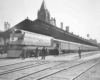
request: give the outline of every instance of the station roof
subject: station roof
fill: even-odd
[[[33,21],[28,19],[26,19],[21,22],[17,24],[13,27],[12,28],[24,30],[32,32],[41,34],[53,37],[57,39],[68,41],[79,43],[93,46],[98,46],[94,44],[89,42],[89,41],[78,36],[71,33],[67,32],[66,31],[59,28],[48,23],[41,20],[37,19]],[[9,32],[9,35],[11,33],[11,29],[7,30],[6,32]],[[6,35],[7,33],[4,34]]]

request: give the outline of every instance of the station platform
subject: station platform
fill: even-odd
[[[76,59],[83,60],[91,59],[95,58],[100,57],[100,52],[99,51],[95,51],[93,52],[84,52],[83,51],[82,56],[88,54],[90,54],[90,55],[85,57],[83,57],[80,59],[79,58],[79,54],[77,53],[61,54],[57,56],[50,56],[52,55],[46,56],[46,59],[44,60],[51,61],[70,61]],[[24,62],[29,61],[35,60],[33,61],[37,60],[35,61],[40,60],[41,60],[41,56],[38,57],[38,59],[33,58],[35,57],[25,58],[23,61],[21,58],[9,59],[11,58],[6,58],[7,55],[5,54],[1,55],[0,56],[0,67],[3,66],[13,64]],[[92,53],[97,53],[93,55],[92,56],[91,54]]]

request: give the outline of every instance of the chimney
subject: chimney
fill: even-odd
[[[66,26],[66,31],[69,32],[69,26]]]
[[[8,30],[10,27],[10,23],[8,23]]]
[[[50,23],[53,25],[53,18],[51,17]]]
[[[61,29],[63,29],[63,22],[61,22]]]
[[[6,25],[7,29],[6,29],[7,31],[10,27],[10,25],[7,21],[6,23],[7,27]]]
[[[27,16],[26,19],[29,19]]]
[[[8,22],[4,22],[4,31],[8,30],[10,28],[10,24]]]
[[[8,30],[7,29],[7,22],[4,22],[4,31]]]
[[[56,27],[56,19],[54,17],[54,24]]]

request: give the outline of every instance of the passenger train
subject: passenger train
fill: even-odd
[[[79,48],[80,47],[82,51],[93,51],[98,50],[98,47],[96,46],[92,46],[84,44],[77,43],[68,41],[61,40],[59,39],[55,39],[54,37],[50,36],[48,36],[36,33],[23,30],[15,29],[13,33],[11,34],[10,35],[10,40],[9,44],[7,57],[19,57],[22,51],[22,48],[24,48],[28,50],[34,50],[38,47],[40,51],[43,47],[46,47],[48,50],[50,55],[54,55],[55,53],[53,51],[56,47],[59,51],[59,53],[65,53],[63,54],[73,52],[77,52]]]

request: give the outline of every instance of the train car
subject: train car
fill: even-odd
[[[98,50],[98,47],[96,46],[92,46],[84,44],[77,43],[68,41],[60,40],[57,41],[61,44],[59,44],[60,48],[59,46],[60,50],[62,50],[63,53],[71,53],[78,52],[80,46],[81,51],[83,52],[90,51],[94,51]]]
[[[15,29],[15,30],[10,36],[9,48],[8,50],[7,57],[19,57],[22,51],[22,47],[23,49],[24,47],[28,50],[35,50],[38,46],[40,51],[43,47],[45,47],[49,50],[49,54],[50,54],[54,55],[55,53],[53,52],[56,47],[59,51],[59,53],[69,53],[78,52],[79,48],[80,47],[82,51],[89,51],[98,50],[98,47],[94,46],[92,46],[84,44],[72,42],[58,39],[56,39],[53,37],[40,34],[27,31],[23,30]]]

